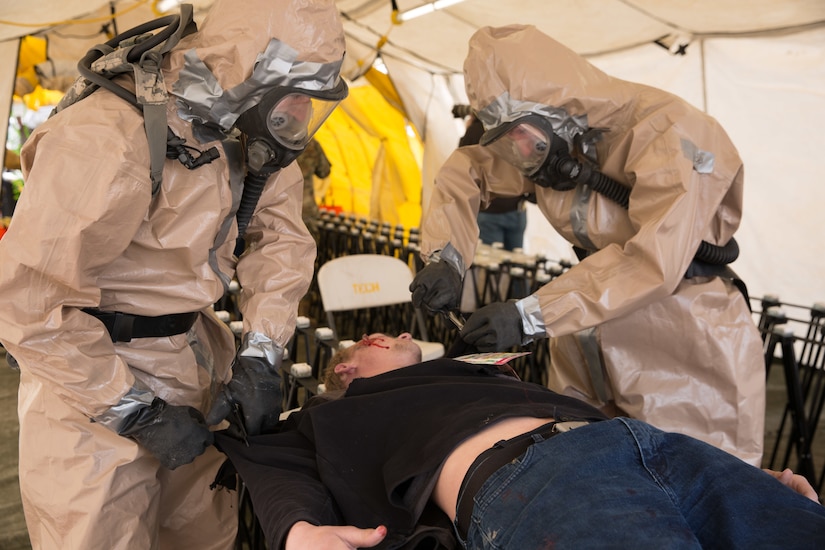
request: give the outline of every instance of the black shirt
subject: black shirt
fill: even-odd
[[[389,533],[380,548],[428,548],[451,547],[453,542],[449,518],[428,501],[443,461],[460,442],[500,419],[519,416],[550,417],[560,421],[574,419],[601,420],[606,418],[600,411],[578,400],[557,394],[546,388],[503,375],[494,367],[476,365],[440,358],[369,378],[354,380],[342,398],[304,407],[286,420],[279,433],[250,438],[250,447],[219,434],[218,444],[227,453],[250,492],[254,508],[272,548],[282,547],[289,527],[300,519],[316,524],[338,524],[369,528],[386,524]]]

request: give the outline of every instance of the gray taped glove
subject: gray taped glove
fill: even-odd
[[[283,393],[279,371],[282,357],[279,353],[276,360],[277,365],[270,364],[267,358],[237,355],[232,366],[232,379],[219,393],[207,416],[207,423],[212,426],[227,418],[230,423],[229,433],[236,436],[255,435],[272,431],[277,425],[282,409]]]
[[[156,396],[151,404],[143,406],[125,418],[118,430],[118,434],[134,440],[153,454],[163,466],[171,470],[191,462],[213,444],[214,436],[207,426],[201,413],[193,407],[170,405],[160,398]]]
[[[424,309],[431,314],[442,311],[451,311],[459,309],[462,290],[462,277],[448,261],[440,261],[431,263],[422,268],[415,276],[409,288],[412,293],[412,301],[415,307]]]
[[[519,311],[514,301],[493,303],[479,309],[468,318],[460,335],[462,340],[483,352],[502,351],[521,345],[524,337],[522,330],[522,319]]]

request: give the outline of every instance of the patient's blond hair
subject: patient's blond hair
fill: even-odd
[[[322,380],[325,386],[327,391],[338,390],[345,390],[346,386],[338,373],[335,372],[335,367],[339,364],[347,362],[352,360],[354,350],[356,346],[352,346],[342,349],[340,349],[333,354],[324,371]]]

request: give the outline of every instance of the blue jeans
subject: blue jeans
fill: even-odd
[[[505,250],[511,251],[517,248],[522,248],[527,221],[526,210],[520,209],[515,211],[500,213],[479,212],[477,219],[479,230],[479,236],[483,243],[490,245],[496,242],[502,243]]]
[[[591,549],[596,548],[638,549],[806,549],[825,548],[825,508],[795,493],[767,474],[729,454],[697,440],[678,434],[666,433],[640,421],[616,418],[560,434],[531,446],[523,456],[495,472],[477,493],[466,548],[522,550],[553,548]]]

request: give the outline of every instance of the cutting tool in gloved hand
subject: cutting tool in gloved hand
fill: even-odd
[[[462,314],[453,310],[442,310],[442,312],[447,319],[454,325],[459,332],[464,329],[465,320]]]
[[[244,418],[241,409],[241,405],[238,403],[232,403],[232,412],[235,422],[230,422],[230,424],[236,428],[239,436],[243,441],[247,447],[249,447],[248,434],[244,425]],[[224,392],[228,391],[224,388]]]
[[[474,346],[467,343],[461,338],[460,333],[464,329],[465,319],[463,315],[458,311],[454,310],[444,309],[440,313],[454,325],[459,333],[446,352],[444,357],[453,358],[473,353],[480,351]]]

